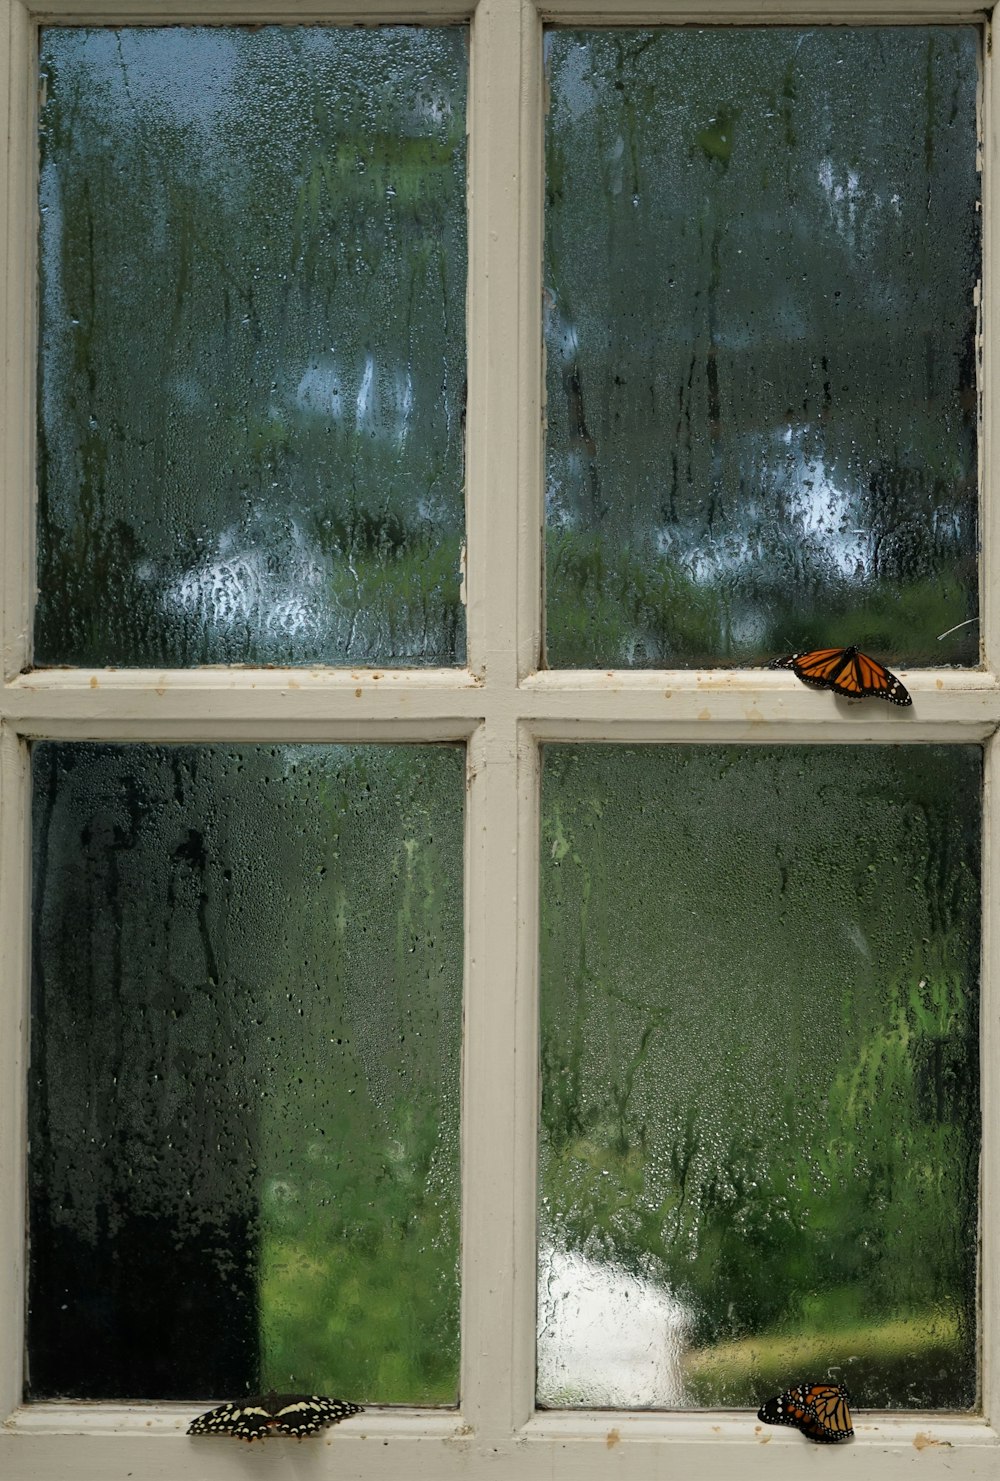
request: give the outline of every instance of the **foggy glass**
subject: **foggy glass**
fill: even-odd
[[[976,1403],[980,754],[976,747],[559,747],[545,748],[541,852],[541,994],[542,1072],[539,1258],[538,1397],[542,1405],[672,1408],[758,1406],[764,1398],[800,1381],[844,1381],[861,1409],[968,1409]]]
[[[467,31],[463,28],[51,28],[42,31],[38,579],[34,658],[41,664],[177,666],[211,663],[451,665],[465,661],[465,621],[460,595],[464,460]]]
[[[914,665],[978,663],[978,628],[973,623],[939,643],[937,634],[977,614],[977,488],[976,287],[980,269],[977,152],[978,31],[974,27],[552,30],[547,35],[545,322],[547,365],[547,657],[553,667],[756,665],[788,651],[857,643],[884,659]]]
[[[45,744],[34,746],[34,933],[30,1097],[30,1226],[29,1396],[89,1399],[227,1399],[263,1389],[327,1393],[360,1403],[455,1404],[458,1384],[459,1090],[462,963],[463,750],[450,747]]]

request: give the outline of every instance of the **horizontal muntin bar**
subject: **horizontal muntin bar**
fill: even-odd
[[[874,743],[981,742],[1000,727],[1000,681],[977,670],[924,669],[901,673],[914,701],[905,708],[874,698],[854,702],[801,684],[792,674],[762,669],[655,671],[546,671],[529,674],[518,687],[478,678],[467,670],[202,669],[190,670],[37,670],[20,676],[0,689],[0,717],[18,734],[33,738],[172,740],[462,740],[482,724],[522,728],[527,740],[710,741]]]

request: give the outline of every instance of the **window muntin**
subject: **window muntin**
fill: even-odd
[[[546,215],[547,477],[547,659],[551,667],[755,666],[778,652],[857,642],[905,665],[978,662],[978,629],[970,623],[940,645],[936,635],[977,614],[977,296],[981,232],[977,116],[979,31],[974,27],[554,29],[547,33]]]
[[[37,663],[179,667],[204,663],[450,665],[465,660],[465,625],[460,593],[464,508],[467,31],[463,28],[229,28],[45,29],[42,33],[39,457]]]
[[[342,1394],[363,1403],[454,1404],[458,1385],[459,1062],[461,1029],[463,750],[456,747],[105,745],[41,742],[33,749],[35,861],[30,1166],[29,1395],[34,1398],[194,1399],[270,1389]]]
[[[753,1408],[797,1374],[846,1381],[858,1406],[873,1409],[969,1409],[976,1401],[979,1114],[979,874],[981,755],[978,747],[562,747],[544,748],[542,823],[539,1401],[548,1406]]]

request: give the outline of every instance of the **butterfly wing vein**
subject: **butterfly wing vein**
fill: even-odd
[[[765,1401],[758,1412],[758,1418],[766,1423],[796,1427],[810,1439],[818,1443],[838,1443],[851,1438],[854,1432],[850,1414],[848,1391],[844,1385],[804,1384]]]
[[[769,666],[775,669],[790,669],[804,684],[823,689],[829,689],[848,698],[878,697],[901,706],[910,706],[912,701],[902,682],[879,662],[853,646],[845,649],[828,648],[793,654],[773,660]]]

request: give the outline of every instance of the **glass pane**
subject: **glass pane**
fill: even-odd
[[[803,1379],[845,1381],[860,1408],[967,1409],[976,1401],[980,752],[976,748],[554,747],[545,751],[542,852],[542,1089],[538,1387],[544,1405],[676,1408],[750,1406]]]
[[[757,664],[781,652],[856,643],[885,659],[916,665],[978,662],[978,629],[970,624],[939,644],[936,635],[977,613],[975,295],[980,259],[976,120],[978,33],[974,27],[822,28],[559,31],[549,32],[546,243],[548,660],[560,666],[661,666]]]
[[[360,1402],[453,1404],[458,1380],[459,1073],[462,959],[463,752],[445,747],[44,745],[34,747],[35,943],[30,1123],[31,1201],[29,1353],[31,1398],[226,1398],[261,1389],[320,1391]]]
[[[464,615],[460,600],[465,352],[467,36],[464,28],[153,28],[45,30],[42,35],[40,389],[37,662],[175,666],[209,663],[454,664],[464,660]]]

